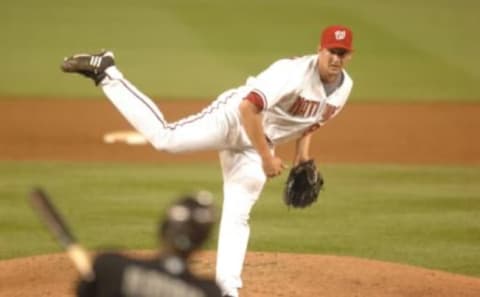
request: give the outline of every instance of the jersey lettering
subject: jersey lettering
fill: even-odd
[[[337,110],[339,108],[329,104],[326,104],[325,108],[323,109],[322,118],[321,122],[323,123],[330,119],[335,113]],[[320,123],[316,123],[314,124],[313,124],[306,129],[303,134],[304,136],[313,132],[319,128],[321,126]]]
[[[289,107],[288,113],[293,116],[308,117],[314,116],[317,113],[320,103],[316,101],[307,100],[300,96],[297,97],[297,98],[290,108]]]
[[[339,107],[334,106],[330,104],[327,104],[324,109],[322,115],[322,122],[324,122],[330,119],[335,113],[338,108]]]
[[[159,297],[163,296],[176,297],[206,297],[205,293],[198,288],[195,287],[182,280],[173,278],[154,270],[148,270],[141,267],[131,266],[126,268],[123,281],[122,291],[126,296],[147,297]]]

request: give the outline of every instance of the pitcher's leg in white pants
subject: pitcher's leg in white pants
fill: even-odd
[[[197,114],[188,117],[173,123],[167,123],[163,115],[154,102],[131,84],[115,66],[106,69],[107,76],[100,84],[104,92],[109,99],[128,121],[157,149],[173,153],[213,149],[220,149],[224,148],[227,137],[232,125],[235,125],[235,121],[227,117],[224,111],[228,96],[215,100],[212,104]]]
[[[225,150],[220,152],[220,158],[222,167],[224,182],[224,196],[222,214],[218,239],[217,259],[216,268],[216,277],[217,281],[222,288],[223,293],[234,297],[238,297],[238,288],[242,288],[241,274],[247,249],[250,232],[249,223],[249,215],[253,206],[260,194],[266,181],[266,177],[263,171],[260,157],[253,149],[241,151]]]

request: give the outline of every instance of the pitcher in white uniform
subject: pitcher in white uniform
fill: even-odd
[[[80,54],[64,59],[62,71],[79,73],[93,79],[120,112],[156,149],[173,153],[206,150],[218,150],[222,169],[224,199],[218,239],[216,278],[222,288],[224,296],[238,297],[238,289],[242,287],[241,274],[249,238],[249,215],[267,179],[279,175],[286,166],[274,151],[276,144],[296,140],[296,152],[293,165],[309,159],[309,149],[312,132],[338,114],[348,99],[353,83],[344,68],[352,56],[352,32],[348,27],[336,25],[323,29],[317,53],[312,55],[278,60],[258,75],[248,78],[244,85],[226,91],[201,112],[172,123],[166,122],[162,113],[155,103],[129,82],[115,65],[112,53],[107,51],[96,55]]]

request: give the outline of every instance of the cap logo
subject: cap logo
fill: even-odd
[[[335,38],[337,40],[344,40],[346,36],[346,31],[344,30],[338,30],[334,32]]]

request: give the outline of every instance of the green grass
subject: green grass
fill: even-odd
[[[326,178],[326,189],[314,207],[300,211],[286,208],[281,201],[281,191],[285,176],[269,182],[252,213],[252,234],[250,250],[346,255],[404,263],[476,276],[480,276],[480,183],[480,167],[395,166],[391,165],[324,165],[321,169]],[[39,222],[27,204],[26,196],[32,185],[43,185],[52,196],[59,209],[63,212],[82,243],[92,250],[113,247],[124,249],[152,249],[156,247],[155,228],[160,213],[178,194],[198,189],[206,189],[215,193],[218,209],[221,203],[221,189],[219,166],[209,164],[181,165],[86,164],[41,162],[0,162],[0,258],[9,258],[60,251],[59,247]],[[207,245],[207,249],[215,249],[216,233]]]
[[[242,84],[249,75],[256,74],[278,58],[315,52],[320,31],[326,24],[343,23],[354,28],[356,53],[349,69],[355,81],[352,100],[361,101],[480,101],[480,95],[477,86],[480,81],[480,62],[475,56],[480,50],[480,41],[474,28],[478,27],[477,13],[480,9],[480,1],[460,0],[453,3],[447,0],[403,1],[357,1],[271,0],[254,1],[186,0],[123,2],[109,0],[90,2],[20,0],[3,3],[0,12],[0,25],[2,68],[3,75],[0,81],[0,95],[72,97],[101,97],[101,93],[88,80],[62,74],[57,67],[64,56],[80,51],[96,51],[104,47],[116,51],[118,64],[132,81],[147,93],[157,97],[212,98],[225,89]]]

